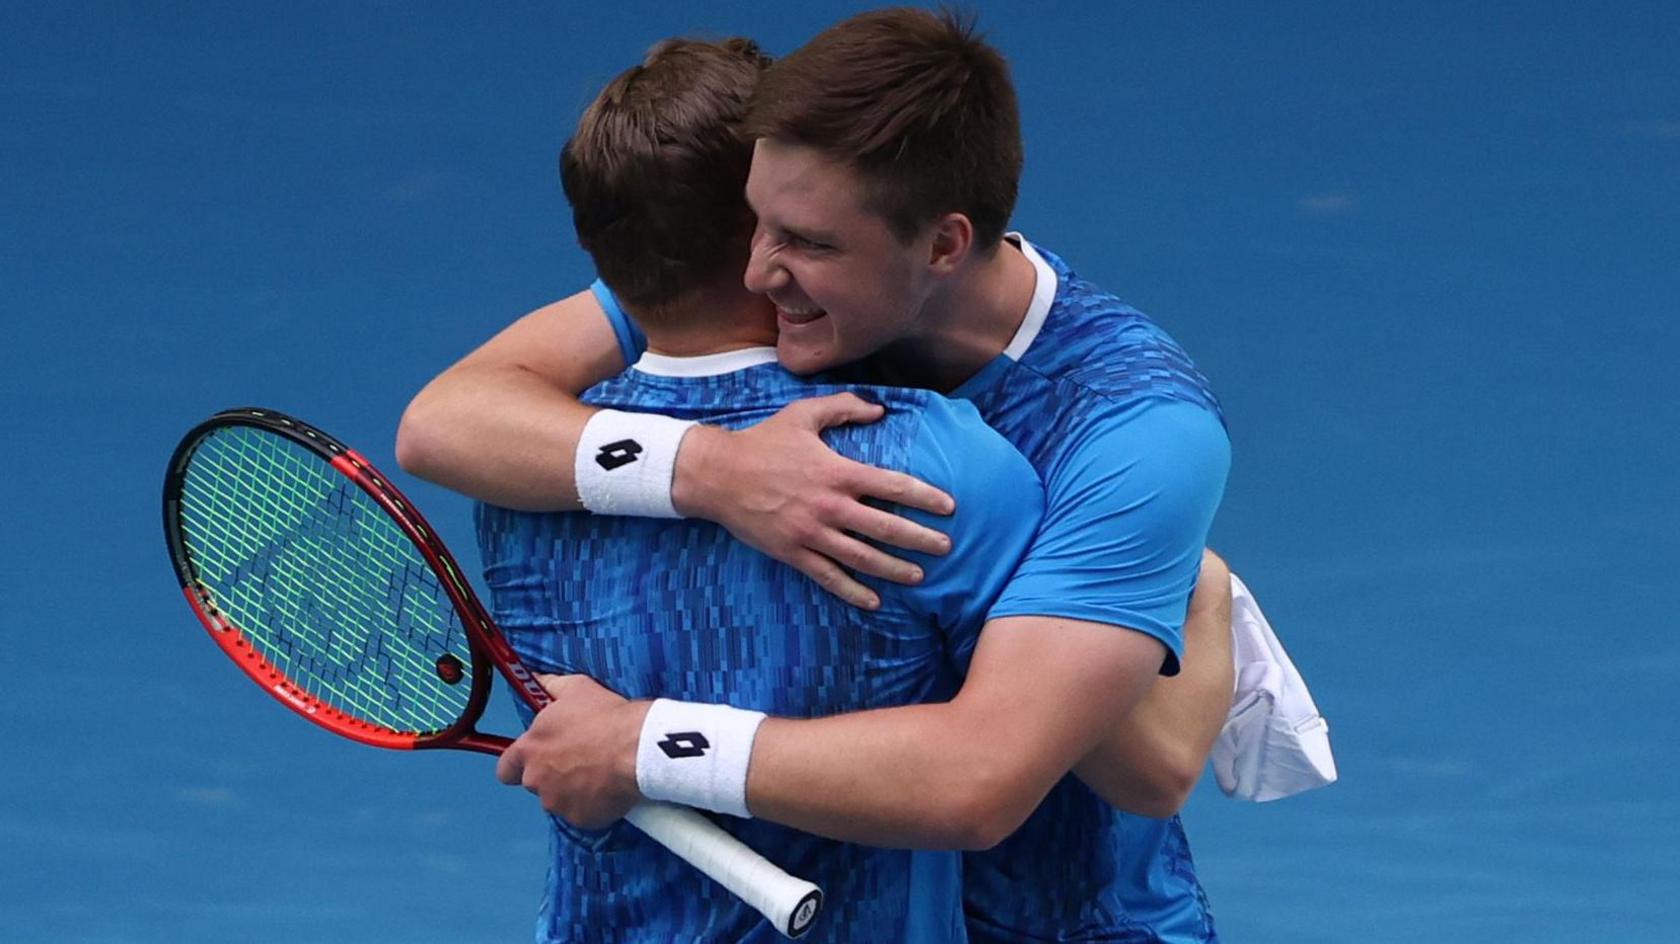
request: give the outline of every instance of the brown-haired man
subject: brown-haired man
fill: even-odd
[[[1073,766],[1110,800],[1140,785],[1147,798],[1129,807],[1166,815],[1181,802],[1229,705],[1230,663],[1217,632],[1177,679],[1150,682],[1161,667],[1174,668],[1180,623],[1224,473],[1224,436],[1211,398],[1180,351],[1145,319],[1095,291],[1031,245],[991,239],[985,188],[968,179],[919,223],[893,167],[931,167],[929,157],[1000,153],[1009,178],[1019,159],[968,142],[973,121],[940,131],[938,117],[897,125],[898,108],[855,144],[817,139],[821,109],[765,106],[748,192],[761,220],[748,282],[777,303],[782,361],[810,370],[876,351],[876,367],[972,398],[1046,475],[1052,518],[977,646],[963,690],[949,703],[806,721],[771,719],[756,729],[745,801],[755,815],[846,839],[1005,848],[969,857],[971,934],[1002,939],[1089,937],[1196,940],[1213,934],[1176,820],[1122,819],[1064,772]],[[829,423],[874,419],[880,412],[857,402],[828,399],[734,434],[702,428],[683,439],[667,503],[712,517],[849,597],[870,601],[876,592],[839,574],[835,558],[877,575],[904,578],[905,565],[813,520],[904,545],[938,548],[927,533],[835,498],[879,493],[939,511],[943,496],[898,477],[874,475],[828,456],[813,433]],[[962,106],[978,95],[980,116],[1013,112],[1000,60],[958,24],[906,10],[858,17],[822,35],[787,61],[787,100],[865,102],[914,77],[923,99]],[[568,678],[559,711],[547,711],[504,764],[565,815],[584,823],[608,820],[637,796],[635,745],[649,709]],[[451,485],[541,505],[569,501],[575,482],[540,467],[529,439],[475,469],[449,451],[495,445],[472,426],[485,414],[459,393],[476,381],[515,393],[511,375],[482,362],[470,371],[454,369],[411,406],[405,462]],[[575,324],[580,346],[554,358],[520,409],[556,456],[573,456],[581,410],[553,389],[612,360],[613,342],[585,298],[530,315],[524,336]],[[821,78],[843,62],[856,63],[847,82]],[[421,449],[413,437],[449,431]],[[1013,185],[994,214],[1007,219]],[[846,127],[844,105],[830,124]]]

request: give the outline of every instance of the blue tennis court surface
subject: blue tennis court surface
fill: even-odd
[[[1673,617],[1680,328],[1680,12],[1668,4],[1531,4],[1511,15],[1449,4],[1203,5],[1193,9],[979,3],[982,24],[1015,64],[1029,152],[1016,226],[1164,324],[1189,349],[1225,401],[1235,466],[1213,539],[1255,590],[1330,717],[1343,782],[1317,794],[1262,806],[1236,805],[1204,783],[1184,816],[1220,928],[1229,942],[1673,941],[1680,933],[1680,802],[1672,693],[1680,683]],[[555,153],[598,84],[670,33],[751,34],[779,53],[858,6],[664,5],[231,4],[156,12],[98,3],[0,6],[0,380],[8,494],[2,550],[7,758],[0,771],[0,939],[15,942],[480,942],[527,940],[542,880],[541,824],[527,795],[497,786],[486,758],[375,753],[301,725],[224,664],[175,592],[157,513],[164,461],[185,428],[223,406],[266,404],[313,421],[387,467],[400,408],[424,380],[515,316],[586,283],[556,179]],[[464,500],[400,480],[459,551],[472,548]]]

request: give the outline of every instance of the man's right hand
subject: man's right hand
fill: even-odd
[[[640,730],[652,701],[628,701],[585,675],[544,675],[537,677],[554,701],[537,713],[530,727],[504,751],[497,763],[497,778],[506,785],[520,785],[538,797],[544,809],[583,829],[601,829],[623,817],[642,798],[637,787],[636,753]]]
[[[688,431],[679,450],[672,488],[673,502],[680,513],[717,522],[746,544],[805,573],[827,591],[865,610],[879,607],[879,596],[848,573],[846,568],[902,584],[917,584],[923,576],[920,566],[872,547],[863,537],[897,548],[940,556],[950,550],[950,539],[944,534],[864,503],[868,497],[940,515],[951,514],[955,504],[949,495],[906,474],[876,468],[841,457],[823,442],[819,432],[831,426],[879,421],[886,409],[847,392],[795,402],[757,425],[734,432],[704,425]]]

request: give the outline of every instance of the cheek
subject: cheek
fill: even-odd
[[[852,287],[852,319],[858,328],[872,336],[894,335],[909,322],[916,307],[913,299],[902,283],[877,278],[860,282]]]

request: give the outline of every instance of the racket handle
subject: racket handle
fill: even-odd
[[[633,808],[625,818],[666,848],[714,880],[762,914],[786,937],[798,938],[809,930],[822,907],[823,893],[816,885],[790,875],[695,810],[662,802],[646,801]]]

